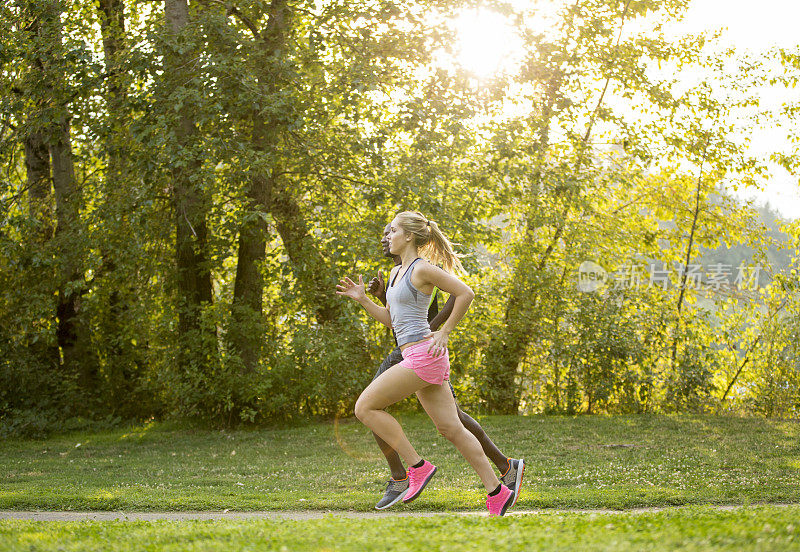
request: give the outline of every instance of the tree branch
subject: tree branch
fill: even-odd
[[[751,344],[746,353],[743,361],[739,367],[736,373],[728,385],[721,399],[720,398],[720,403],[723,403],[726,399],[735,382],[750,359],[749,355],[761,339],[762,335],[759,335]]]
[[[260,32],[254,23],[244,14],[240,10],[231,4],[227,9],[227,13],[230,17],[232,15],[238,18],[249,29],[256,39],[263,40],[263,38]]]

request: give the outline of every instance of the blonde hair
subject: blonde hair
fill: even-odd
[[[464,272],[459,256],[453,249],[453,245],[447,237],[440,231],[436,222],[428,219],[418,211],[405,211],[400,213],[395,217],[398,225],[407,233],[414,236],[414,245],[419,249],[420,255],[433,264],[442,266],[446,272]]]

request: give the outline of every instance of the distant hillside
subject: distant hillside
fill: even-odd
[[[790,256],[786,249],[780,249],[781,245],[788,242],[789,236],[780,231],[779,224],[782,218],[768,203],[755,207],[759,215],[758,224],[763,224],[767,229],[767,235],[770,239],[770,244],[766,251],[767,262],[768,266],[763,265],[759,277],[759,285],[766,285],[771,279],[771,274],[777,274],[787,269],[790,263]],[[743,263],[747,265],[755,262],[756,249],[747,244],[731,244],[729,248],[721,244],[716,249],[701,247],[698,261],[706,268],[714,264],[730,265],[734,270]]]

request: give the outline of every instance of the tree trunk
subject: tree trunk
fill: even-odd
[[[252,171],[245,192],[245,208],[244,219],[239,229],[237,267],[228,339],[230,346],[239,354],[244,372],[252,372],[257,365],[265,333],[262,315],[264,282],[258,265],[265,257],[268,232],[268,225],[263,217],[269,210],[268,199],[272,176],[263,172]],[[286,28],[288,24],[286,0],[274,0],[268,8],[269,18],[266,28],[261,34],[248,19],[248,24],[260,46],[258,65],[262,72],[258,82],[266,98],[278,91],[286,80],[280,67],[274,62],[282,58],[281,52],[285,45]],[[275,115],[265,118],[263,114],[254,111],[252,115],[253,126],[252,141],[254,150],[260,153],[274,153],[277,148],[280,132]],[[241,13],[232,8],[230,12],[241,18]]]
[[[39,227],[39,231],[32,238],[41,248],[46,250],[48,242],[52,239],[54,231],[50,204],[52,193],[49,152],[41,132],[37,130],[24,137],[24,145],[26,172],[28,192],[28,208],[30,218],[35,219]],[[56,369],[60,363],[60,354],[57,346],[47,344],[45,340],[38,340],[30,345],[33,355],[41,365],[43,369]]]
[[[237,267],[231,316],[231,326],[228,333],[229,344],[239,353],[244,371],[252,372],[257,365],[265,333],[262,318],[263,290],[264,283],[258,264],[265,259],[268,230],[267,223],[261,215],[265,207],[264,193],[267,185],[264,178],[254,176],[249,183],[247,190],[247,218],[242,224],[239,231]]]
[[[85,292],[84,269],[86,253],[85,237],[79,215],[82,203],[82,194],[75,181],[70,135],[70,117],[67,104],[69,95],[67,77],[61,64],[64,57],[62,50],[61,7],[58,2],[47,2],[36,5],[24,5],[31,22],[28,27],[34,40],[42,45],[31,67],[46,92],[38,105],[48,110],[47,124],[29,135],[26,141],[26,161],[33,184],[31,200],[43,198],[49,194],[50,175],[45,176],[48,167],[44,147],[48,147],[52,182],[55,198],[56,226],[52,243],[58,260],[57,269],[58,288],[56,294],[56,336],[66,374],[75,375],[86,400],[77,405],[78,410],[88,411],[97,386],[98,372],[97,355],[92,347],[88,325],[81,312],[81,297]]]
[[[92,395],[96,391],[98,376],[97,359],[91,346],[89,329],[86,322],[80,315],[81,297],[84,291],[83,258],[83,236],[80,227],[79,212],[82,199],[82,195],[75,182],[70,136],[69,121],[63,120],[60,124],[53,142],[50,146],[52,165],[53,185],[55,190],[57,222],[56,234],[61,248],[61,271],[57,310],[58,319],[57,339],[62,352],[65,368],[72,373],[77,373],[79,386],[88,394]]]
[[[255,210],[258,206],[271,214],[288,255],[302,296],[313,310],[318,321],[323,324],[339,319],[344,313],[342,303],[332,291],[335,278],[322,254],[317,248],[301,210],[300,205],[276,169],[269,174],[253,174],[247,190],[248,210]],[[269,22],[261,34],[248,23],[261,46],[259,65],[261,69],[258,82],[268,98],[289,82],[281,63],[286,36],[291,20],[286,0],[272,0],[269,9]],[[245,305],[255,314],[261,312],[261,293],[263,285],[255,267],[256,261],[263,258],[266,242],[266,224],[256,217],[242,226],[240,232],[237,280],[234,292],[236,304]],[[255,151],[278,158],[277,151],[283,129],[278,119],[279,114],[274,113],[266,120],[258,114],[253,115],[253,147]],[[243,279],[240,285],[239,274]]]
[[[344,315],[343,303],[333,292],[335,278],[322,254],[317,248],[297,200],[291,192],[285,180],[274,171],[270,177],[263,179],[266,204],[276,223],[277,230],[287,251],[297,283],[305,300],[314,310],[317,320],[323,324],[337,320]],[[285,48],[286,34],[291,22],[291,16],[286,0],[272,0],[269,10],[270,16],[268,24],[263,34],[262,47],[264,73],[259,78],[260,84],[270,93],[274,93],[282,85],[287,85],[289,80],[282,72],[280,52]],[[277,143],[280,125],[274,121],[265,125],[255,124],[254,139],[256,149],[263,152],[274,151]]]
[[[180,102],[177,119],[172,128],[176,141],[171,169],[173,189],[172,194],[176,237],[175,252],[177,274],[179,365],[182,369],[192,365],[207,367],[208,360],[216,357],[216,335],[212,328],[203,328],[201,318],[203,306],[212,303],[212,285],[208,254],[206,221],[209,208],[209,199],[203,194],[200,171],[202,162],[198,144],[198,132],[193,115],[194,107],[178,96],[174,101]],[[165,0],[165,17],[170,40],[164,55],[164,71],[169,92],[180,91],[192,77],[190,67],[194,51],[186,47],[184,33],[190,23],[187,0]]]
[[[51,183],[49,151],[41,131],[34,131],[24,138],[24,146],[28,196],[28,210],[30,218],[35,219],[40,227],[40,238],[43,243],[53,236],[53,229],[49,206],[52,189]]]

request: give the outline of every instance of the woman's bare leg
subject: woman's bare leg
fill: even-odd
[[[462,410],[458,404],[456,404],[459,418],[464,427],[477,438],[485,454],[495,465],[501,474],[505,474],[509,468],[509,460],[498,448],[478,422]]]
[[[383,410],[387,407],[426,387],[432,385],[420,378],[410,369],[397,364],[390,368],[373,381],[361,394],[355,406],[355,414],[357,418],[394,449],[409,466],[413,466],[422,460],[406,437],[401,426],[393,416]]]
[[[459,419],[454,398],[447,385],[430,385],[416,392],[423,407],[435,424],[438,431],[456,447],[477,473],[488,492],[495,490],[501,484],[475,436],[467,430]]]

